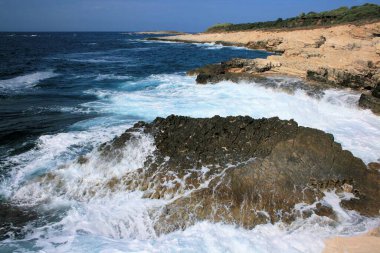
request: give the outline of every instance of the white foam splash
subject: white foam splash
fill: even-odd
[[[8,178],[0,184],[0,194],[9,197],[19,188],[21,184],[31,179],[37,175],[40,175],[49,171],[55,170],[76,159],[84,152],[89,151],[101,144],[111,139],[115,136],[120,134],[132,125],[121,125],[117,126],[109,126],[105,128],[97,126],[91,127],[83,131],[74,131],[66,132],[50,135],[44,135],[39,138],[37,142],[37,146],[31,150],[16,156],[10,157],[7,159],[7,163],[12,165],[13,170],[11,172]]]
[[[3,90],[18,90],[24,88],[28,88],[32,87],[36,85],[41,81],[47,79],[57,76],[58,74],[51,71],[45,71],[41,72],[37,72],[30,74],[20,76],[10,79],[0,80],[0,91]]]
[[[209,50],[219,50],[225,48],[227,48],[237,50],[251,50],[249,49],[244,47],[234,46],[227,46],[220,44],[212,42],[210,43],[190,43],[199,47],[202,47]]]
[[[130,76],[126,75],[122,75],[106,74],[99,74],[95,79],[96,81],[111,80],[127,80],[131,78]]]
[[[297,90],[292,95],[279,90],[264,87],[258,83],[244,83],[236,84],[229,82],[223,82],[213,85],[196,85],[193,77],[177,75],[155,75],[131,85],[145,87],[156,87],[152,88],[128,91],[128,83],[125,84],[126,91],[111,92],[107,90],[98,90],[94,93],[102,100],[92,103],[83,104],[98,111],[125,115],[142,116],[147,120],[152,120],[158,116],[164,117],[172,114],[196,117],[211,117],[215,115],[226,116],[247,115],[257,118],[278,116],[282,119],[293,119],[303,126],[317,128],[333,134],[337,142],[341,143],[344,149],[348,149],[366,162],[377,161],[380,157],[380,143],[373,140],[380,140],[380,118],[368,110],[363,110],[357,106],[360,94],[347,90],[326,90],[321,99],[314,98],[307,95],[305,91]]]
[[[273,252],[296,253],[314,253],[321,252],[324,247],[324,239],[338,235],[356,235],[365,232],[374,227],[380,225],[380,220],[364,218],[354,212],[347,212],[347,216],[338,223],[327,218],[314,215],[306,219],[299,219],[290,225],[281,223],[260,225],[251,230],[241,228],[231,225],[202,221],[182,231],[177,231],[159,236],[155,234],[153,227],[153,221],[150,216],[148,210],[152,208],[158,208],[166,203],[162,200],[142,199],[142,192],[133,192],[129,193],[119,192],[111,196],[103,198],[95,198],[85,203],[79,203],[72,208],[61,221],[38,228],[23,241],[20,247],[25,247],[26,243],[31,243],[30,248],[38,249],[48,252],[180,252],[243,252],[266,253]],[[332,199],[340,199],[332,192],[326,199],[328,203]]]
[[[54,169],[51,175],[55,176],[49,182],[33,181],[25,184],[12,193],[12,200],[24,204],[28,203],[33,205],[51,200],[51,199],[58,198],[60,202],[62,198],[69,200],[73,199],[83,201],[105,195],[109,194],[111,190],[107,187],[107,183],[112,180],[120,180],[129,172],[142,168],[147,157],[152,154],[155,148],[152,137],[144,134],[135,134],[136,138],[129,140],[127,145],[118,154],[112,153],[111,157],[102,157],[97,149],[87,155],[88,162],[81,164],[74,161]]]
[[[338,214],[339,222],[313,215],[309,218],[297,220],[290,226],[281,223],[261,225],[249,230],[230,225],[199,222],[183,231],[157,236],[153,228],[154,221],[148,210],[163,207],[167,200],[142,199],[142,192],[131,192],[118,189],[112,192],[102,187],[106,181],[113,177],[120,178],[125,173],[140,167],[147,156],[153,152],[153,142],[147,135],[125,150],[121,161],[109,161],[104,163],[97,158],[99,154],[95,149],[99,144],[111,140],[115,135],[119,135],[131,125],[111,126],[93,119],[92,126],[83,131],[76,131],[42,136],[39,140],[36,148],[23,154],[13,157],[8,161],[15,167],[9,179],[1,184],[0,193],[23,203],[43,202],[42,208],[53,209],[61,205],[70,206],[69,210],[62,214],[63,219],[35,228],[22,240],[8,240],[0,244],[0,251],[6,247],[15,247],[21,251],[70,252],[273,252],[297,253],[304,252],[314,253],[323,251],[323,239],[337,235],[354,235],[380,225],[379,219],[370,219],[362,217],[355,212],[344,210],[338,205],[342,197],[332,192],[326,192],[323,201],[334,209]],[[120,115],[134,116],[150,120],[158,116],[177,114],[198,117],[210,117],[216,115],[249,115],[255,118],[278,116],[284,119],[294,118],[299,124],[317,128],[333,133],[338,142],[366,161],[373,161],[379,158],[380,144],[374,141],[380,138],[380,120],[368,110],[361,110],[356,105],[359,95],[353,92],[341,90],[328,90],[320,100],[307,96],[302,89],[290,94],[274,89],[266,88],[257,83],[234,84],[229,82],[223,82],[216,85],[196,85],[194,78],[177,75],[155,75],[131,85],[150,88],[131,91],[127,89],[119,91],[98,90],[93,93],[99,95],[99,101],[81,105],[92,110]],[[32,178],[52,170],[62,179],[65,190],[57,193],[50,185],[33,184]],[[86,153],[90,162],[81,165],[76,162],[78,155]],[[80,194],[96,187],[96,192],[85,197]]]

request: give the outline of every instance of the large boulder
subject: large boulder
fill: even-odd
[[[324,197],[323,191],[333,190],[339,193],[348,192],[357,198],[343,201],[343,205],[347,208],[356,210],[365,215],[371,216],[378,215],[380,206],[379,173],[373,170],[368,170],[365,164],[335,142],[333,136],[319,130],[298,126],[296,122],[276,118],[264,119],[253,119],[249,117],[230,117],[224,118],[216,116],[208,119],[199,119],[177,116],[171,116],[165,119],[159,118],[149,124],[140,122],[122,136],[126,141],[131,135],[127,134],[141,130],[154,137],[156,148],[153,157],[147,160],[145,167],[121,183],[135,185],[131,188],[144,191],[146,198],[166,199],[170,202],[157,214],[155,227],[158,233],[164,233],[189,226],[200,220],[206,220],[239,224],[248,228],[265,222],[290,221],[299,216],[314,213],[335,218],[331,208],[318,203],[306,213],[294,208],[299,202],[308,205],[319,201]],[[111,150],[116,142],[116,150],[124,142],[117,138],[106,147]]]
[[[200,220],[229,223],[251,228],[258,224],[281,221],[290,222],[299,217],[309,216],[314,213],[335,219],[335,214],[332,208],[323,201],[325,191],[334,191],[347,197],[342,203],[344,207],[357,211],[366,216],[379,216],[380,202],[380,173],[375,169],[370,169],[358,158],[335,142],[332,135],[319,130],[299,126],[295,121],[276,118],[254,119],[242,116],[234,117],[192,118],[180,116],[170,116],[166,118],[157,118],[151,123],[139,122],[120,136],[100,146],[92,155],[79,157],[74,167],[86,172],[84,177],[77,178],[78,185],[73,184],[64,177],[71,173],[64,168],[40,176],[30,183],[23,186],[21,192],[27,192],[29,188],[38,184],[43,193],[56,194],[82,201],[114,192],[141,191],[144,198],[161,199],[162,205],[151,208],[148,212],[154,222],[154,228],[158,234],[185,228]],[[101,173],[105,178],[91,177],[92,173]],[[126,170],[120,170],[120,166],[126,166]],[[43,197],[41,201],[49,201]],[[84,179],[87,183],[82,186]]]

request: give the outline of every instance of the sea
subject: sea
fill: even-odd
[[[281,223],[259,225],[252,229],[245,229],[235,224],[214,223],[209,221],[200,221],[188,228],[161,235],[156,235],[150,210],[164,205],[168,200],[145,199],[141,191],[111,191],[98,186],[111,177],[122,177],[124,173],[141,168],[146,158],[155,148],[152,138],[144,138],[126,151],[123,160],[116,164],[99,160],[97,149],[102,143],[112,140],[138,121],[151,121],[158,117],[165,117],[171,114],[198,117],[247,115],[256,118],[277,116],[282,119],[294,119],[300,125],[319,129],[334,135],[336,141],[366,163],[380,161],[380,118],[368,110],[360,109],[357,105],[361,93],[343,89],[312,90],[301,79],[278,76],[238,84],[226,81],[207,85],[196,85],[195,76],[186,76],[186,71],[209,64],[236,58],[266,58],[269,52],[207,43],[203,44],[150,41],[145,38],[152,36],[128,32],[92,33],[67,32],[63,33],[0,33],[0,202],[11,204],[36,214],[16,233],[12,230],[6,231],[0,242],[0,252],[235,252],[322,252],[325,239],[334,236],[354,236],[380,225],[380,220],[364,217],[355,212],[342,209],[339,205],[341,197],[332,192],[326,192],[323,201],[335,209],[339,221],[334,221],[316,215],[287,224]],[[41,176],[53,172],[60,175],[59,187],[39,180]],[[83,154],[95,161],[83,167],[77,161]],[[96,189],[95,194],[84,195],[90,189]],[[308,208],[300,202],[298,208]]]

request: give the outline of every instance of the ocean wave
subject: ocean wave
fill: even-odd
[[[47,171],[56,169],[65,164],[75,159],[84,152],[90,151],[98,145],[109,140],[115,136],[120,134],[131,125],[121,125],[116,126],[107,125],[110,120],[106,119],[101,123],[94,119],[94,124],[90,123],[90,127],[86,127],[85,130],[74,130],[51,135],[42,135],[37,141],[37,146],[33,149],[19,155],[8,157],[6,161],[7,164],[12,164],[12,170],[9,177],[0,184],[0,195],[6,196],[10,196],[13,190],[32,176],[32,175],[36,174],[46,173]],[[99,123],[102,127],[98,127]]]
[[[213,85],[196,85],[194,77],[178,75],[154,75],[130,85],[152,88],[134,90],[128,89],[128,83],[125,84],[125,90],[120,90],[116,92],[112,92],[105,90],[97,90],[100,101],[83,104],[97,111],[107,113],[141,116],[148,120],[152,120],[158,116],[164,117],[172,114],[196,117],[211,117],[215,115],[226,116],[248,115],[254,118],[278,116],[282,119],[293,119],[303,126],[316,128],[333,134],[336,140],[349,150],[366,162],[378,161],[380,152],[380,143],[374,142],[373,139],[380,139],[380,119],[370,111],[361,109],[357,105],[360,95],[354,91],[329,89],[324,91],[317,97],[309,96],[307,92],[301,89],[295,90],[291,93],[284,92],[280,89],[266,87],[264,83],[243,83],[237,84],[229,82],[223,82]],[[286,79],[287,82],[299,82],[299,79]]]
[[[69,58],[68,61],[84,63],[96,63],[94,64],[101,63],[125,63],[125,60],[119,60],[106,58],[88,59],[79,59]]]
[[[155,146],[152,138],[142,133],[136,133],[136,138],[117,154],[110,157],[102,155],[98,147],[102,143],[112,140],[114,136],[122,134],[131,124],[110,125],[109,118],[89,120],[83,130],[72,130],[66,133],[41,136],[35,149],[7,159],[13,168],[7,181],[1,182],[0,193],[22,205],[40,205],[45,210],[59,210],[61,219],[42,225],[29,225],[33,232],[27,233],[25,239],[4,241],[0,247],[19,249],[67,252],[176,252],[180,251],[195,252],[287,252],[294,253],[307,252],[314,253],[321,252],[326,238],[338,235],[354,235],[365,232],[380,224],[379,219],[364,218],[355,212],[342,209],[339,204],[342,198],[333,192],[326,192],[322,202],[334,209],[338,217],[338,222],[315,215],[305,219],[298,219],[290,225],[282,223],[259,225],[252,229],[245,229],[237,226],[203,221],[185,229],[158,236],[154,230],[155,218],[153,214],[168,203],[169,199],[154,199],[144,198],[144,192],[117,184],[118,180],[125,180],[130,173],[141,173],[146,159],[154,154]],[[149,119],[174,113],[198,117],[207,117],[215,115],[250,115],[256,118],[280,115],[281,118],[293,118],[302,125],[330,129],[340,142],[362,158],[370,160],[378,156],[380,146],[372,141],[380,136],[379,120],[367,110],[360,110],[351,101],[359,98],[356,93],[338,90],[326,90],[320,99],[308,96],[302,89],[291,94],[257,83],[240,83],[223,82],[215,85],[196,85],[194,78],[180,75],[153,75],[148,78],[138,81],[135,85],[153,84],[153,88],[134,91],[120,90],[97,90],[92,92],[99,96],[99,101],[81,105],[86,108],[115,115],[137,115]],[[278,86],[300,81],[296,79],[279,79]],[[296,208],[303,209],[308,207],[300,203]],[[371,130],[371,139],[365,137]]]
[[[126,80],[131,79],[131,76],[126,75],[122,75],[106,74],[99,74],[95,79],[96,81],[109,80]]]
[[[338,203],[348,196],[339,196],[333,192],[326,192],[322,202],[333,209],[338,217],[338,222],[325,217],[314,215],[304,219],[299,218],[291,224],[281,223],[259,225],[252,229],[246,229],[231,225],[201,221],[188,228],[159,236],[155,233],[153,212],[158,211],[169,202],[169,200],[144,198],[143,192],[138,190],[129,190],[124,187],[115,187],[117,181],[125,179],[127,174],[144,167],[145,160],[154,153],[154,143],[151,137],[141,133],[136,133],[136,139],[131,139],[126,147],[112,159],[103,155],[96,147],[102,141],[111,139],[110,131],[99,132],[98,130],[85,132],[83,136],[73,133],[53,135],[42,138],[39,149],[30,152],[33,157],[24,168],[20,169],[13,177],[22,180],[11,182],[14,189],[12,198],[22,204],[42,204],[45,210],[65,206],[71,206],[60,220],[43,225],[34,227],[32,233],[28,233],[24,239],[10,241],[10,245],[20,250],[24,248],[35,250],[66,252],[85,252],[89,251],[106,252],[216,252],[284,252],[289,253],[322,252],[325,238],[338,235],[356,235],[380,225],[380,220],[361,217],[357,212],[344,210]],[[73,158],[65,159],[64,152],[80,153],[76,148],[88,142],[92,143],[93,149],[86,156],[84,164]],[[33,180],[32,174],[36,180],[36,168],[42,168],[50,168],[51,174],[44,179],[48,181]],[[301,203],[295,208],[306,209],[309,207]],[[58,164],[51,164],[51,160],[60,160]],[[44,154],[41,160],[35,152]]]
[[[174,41],[156,40],[136,39],[130,40],[133,41],[134,41],[146,43],[153,43],[170,44],[189,45],[195,45],[195,46],[209,50],[219,50],[225,48],[227,48],[237,50],[251,50],[249,49],[244,47],[234,46],[227,46],[220,44],[212,42],[208,43],[199,43],[193,42],[195,43],[189,43],[178,41]]]
[[[37,72],[30,74],[20,76],[10,79],[0,80],[0,90],[5,90],[3,91],[10,90],[17,90],[25,88],[30,88],[36,86],[40,81],[48,79],[60,75],[51,71],[43,71],[41,72]]]
[[[209,50],[219,50],[225,48],[227,48],[237,50],[251,50],[249,49],[244,47],[234,46],[228,46],[212,42],[210,43],[190,43],[199,47],[202,47]]]

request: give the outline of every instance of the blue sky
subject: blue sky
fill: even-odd
[[[202,31],[212,24],[228,22],[235,23],[273,20],[280,17],[284,18],[294,16],[303,12],[328,10],[343,6],[360,5],[367,2],[380,4],[380,0],[260,0],[137,0],[0,0],[0,31],[131,31],[154,30],[176,30],[193,32]]]

